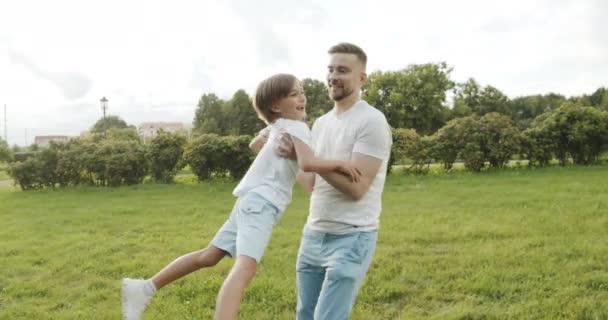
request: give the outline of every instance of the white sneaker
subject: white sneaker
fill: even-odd
[[[130,279],[126,278],[122,280],[123,320],[139,320],[146,307],[152,299],[153,295],[146,294],[145,286],[147,281],[139,279]]]

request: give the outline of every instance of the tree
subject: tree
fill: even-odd
[[[102,133],[112,128],[123,129],[130,127],[124,120],[117,116],[108,116],[100,119],[91,127],[90,131],[93,133]]]
[[[455,92],[453,113],[458,113],[454,116],[467,116],[473,113],[482,116],[491,112],[496,112],[507,115],[511,115],[511,111],[509,107],[509,101],[508,97],[495,87],[489,86],[481,87],[472,77],[465,82],[457,85]]]
[[[250,98],[244,90],[240,89],[233,96],[231,100],[227,103],[225,111],[227,115],[226,126],[227,124],[225,133],[229,135],[255,135],[266,126],[264,123],[258,116],[254,109]]]
[[[552,93],[545,95],[534,95],[518,97],[510,101],[510,107],[513,117],[513,118],[521,129],[528,129],[533,119],[546,112],[549,112],[556,109],[564,103],[566,102],[566,98],[562,95]]]
[[[199,100],[197,108],[195,112],[195,117],[193,123],[193,131],[198,134],[212,133],[221,135],[225,133],[225,121],[224,108],[225,102],[212,93],[202,95]]]
[[[319,117],[332,109],[334,105],[333,101],[329,97],[328,91],[326,86],[323,82],[313,79],[307,78],[302,80],[302,83],[307,101],[306,111],[307,115],[307,120],[311,125]]]
[[[452,69],[444,62],[434,64],[411,65],[401,71],[375,72],[370,75],[368,81],[363,88],[363,98],[384,113],[390,125],[396,128],[412,128],[423,135],[432,133],[444,125],[449,112],[445,104],[446,98],[446,92],[454,87],[454,82],[449,79]]]
[[[0,162],[9,161],[12,157],[12,153],[10,148],[6,141],[4,141],[1,137],[0,140]]]
[[[572,103],[567,103],[546,116],[542,116],[542,121],[535,121],[536,125],[539,129],[547,132],[552,138],[555,144],[554,154],[559,160],[562,165],[566,164],[570,155],[575,164],[590,164],[596,161],[601,153],[608,144],[608,112],[603,112],[593,107],[585,107]]]
[[[596,90],[590,97],[591,106],[593,106],[599,108],[599,109],[604,111],[608,111],[608,89],[601,87]]]

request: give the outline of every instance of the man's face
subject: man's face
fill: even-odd
[[[352,95],[359,92],[363,84],[366,79],[366,75],[362,63],[360,62],[355,54],[335,53],[330,55],[330,61],[327,68],[327,81],[330,98],[335,101],[339,101]]]

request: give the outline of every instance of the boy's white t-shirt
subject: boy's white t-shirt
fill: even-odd
[[[381,200],[392,142],[392,133],[384,114],[366,102],[361,100],[346,111],[338,115],[335,109],[317,119],[313,126],[311,134],[311,144],[316,156],[322,159],[333,160],[350,160],[354,152],[366,155],[382,160],[382,164],[367,193],[358,201],[354,200],[333,187],[318,174],[316,176],[310,204],[310,211],[307,224],[313,229],[325,232],[341,234],[358,231],[369,231],[378,229],[381,210]]]
[[[245,175],[234,190],[232,194],[238,198],[249,192],[255,192],[269,201],[281,211],[284,211],[287,206],[291,201],[292,195],[292,190],[299,168],[296,161],[280,157],[277,153],[277,142],[275,138],[280,132],[279,131],[283,129],[292,136],[296,137],[305,143],[310,146],[310,130],[305,122],[280,118],[270,125],[270,134],[266,144],[262,148]]]

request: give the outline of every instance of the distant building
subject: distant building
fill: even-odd
[[[50,143],[51,141],[58,142],[66,142],[70,139],[69,138],[68,136],[58,135],[49,135],[45,136],[35,136],[34,143],[40,147],[47,147]]]
[[[161,130],[165,132],[175,132],[182,131],[188,133],[189,129],[184,123],[174,122],[147,122],[141,124],[138,129],[139,134],[143,139],[144,143],[155,137]]]

